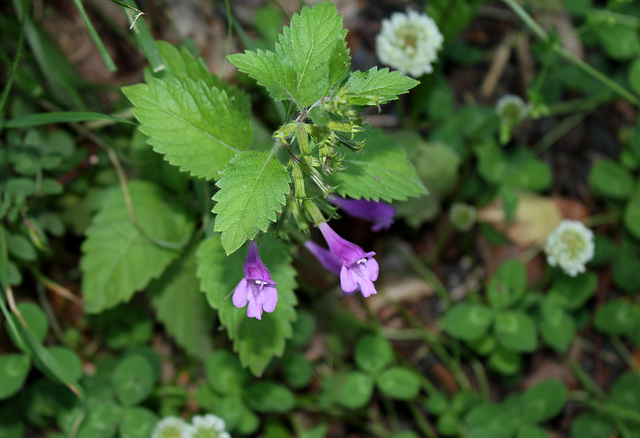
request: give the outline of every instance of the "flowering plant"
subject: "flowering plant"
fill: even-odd
[[[350,55],[345,42],[346,31],[332,3],[324,2],[294,15],[272,51],[248,50],[228,57],[232,64],[259,84],[285,109],[285,116],[268,143],[254,138],[250,102],[246,94],[209,73],[202,62],[187,52],[160,41],[157,48],[163,62],[160,71],[147,74],[146,83],[122,88],[149,144],[172,165],[189,174],[206,199],[212,189],[213,208],[205,202],[195,213],[182,203],[171,199],[161,187],[141,180],[129,182],[124,191],[113,191],[103,204],[83,246],[84,309],[95,314],[126,301],[157,276],[163,285],[168,275],[197,276],[200,281],[190,293],[196,295],[203,291],[211,308],[215,309],[244,365],[259,375],[273,356],[282,354],[285,339],[291,337],[291,323],[296,319],[295,272],[290,264],[294,241],[310,241],[310,229],[317,226],[330,247],[323,264],[331,259],[345,294],[360,290],[365,297],[375,293],[378,265],[371,253],[337,235],[327,223],[336,212],[329,202],[336,202],[350,214],[365,214],[376,230],[390,226],[395,209],[383,203],[427,193],[403,149],[393,146],[392,141],[381,132],[363,124],[360,114],[365,107],[377,107],[412,89],[418,82],[400,73],[374,67],[366,72],[350,71]],[[124,261],[119,251],[107,250],[116,245],[127,247],[133,241],[138,253],[125,253]],[[198,214],[204,217],[200,232],[194,231]],[[205,328],[212,323],[204,321],[208,311],[198,313]],[[176,333],[178,343],[193,343]]]

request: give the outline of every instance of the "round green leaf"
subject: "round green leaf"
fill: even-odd
[[[524,424],[518,429],[517,438],[549,438],[549,435],[546,430],[538,426],[530,424]]]
[[[242,415],[238,424],[237,429],[241,434],[246,435],[253,435],[257,431],[260,426],[260,418],[249,409],[243,405]]]
[[[384,338],[373,335],[361,338],[355,348],[354,359],[359,368],[364,371],[375,374],[388,366],[394,360],[394,352],[389,342]]]
[[[640,262],[637,257],[629,254],[624,254],[617,258],[613,266],[613,281],[616,286],[625,291],[630,293],[637,292],[640,288],[640,275],[637,274],[640,272]]]
[[[526,272],[523,264],[515,259],[511,259],[504,262],[497,270],[490,280],[487,291],[489,302],[494,309],[504,309],[516,303],[525,291],[526,283]]]
[[[37,257],[37,253],[35,248],[28,238],[21,234],[13,234],[8,236],[7,242],[7,246],[10,254],[22,260],[27,261],[34,261]]]
[[[364,407],[369,401],[373,392],[374,386],[374,381],[370,376],[364,373],[356,371],[347,374],[338,393],[338,402],[342,405],[350,409],[355,409]]]
[[[624,223],[626,228],[635,238],[640,239],[640,190],[633,195],[633,196],[626,206],[624,213]]]
[[[569,346],[573,338],[576,329],[574,320],[559,306],[557,302],[552,296],[548,295],[543,302],[541,308],[541,320],[539,324],[540,333],[542,338],[545,343],[560,353],[564,353]]]
[[[272,382],[261,382],[251,386],[246,390],[245,394],[247,402],[253,409],[261,413],[265,412],[286,413],[293,409],[295,405],[295,397],[286,387]]]
[[[64,346],[55,345],[47,348],[46,349],[58,363],[66,381],[77,381],[83,374],[82,361],[74,351]]]
[[[586,301],[592,296],[596,289],[598,284],[598,279],[595,273],[587,272],[573,277],[566,275],[561,275],[555,280],[548,293],[548,296],[553,299],[556,304],[570,310],[576,310],[583,306]]]
[[[0,399],[4,399],[10,397],[21,389],[25,381],[30,370],[30,361],[27,355],[21,354],[4,354],[0,356]]]
[[[493,319],[493,315],[492,311],[482,304],[472,303],[461,303],[448,310],[444,317],[443,323],[445,331],[450,335],[456,338],[471,342],[480,339],[487,331]]]
[[[139,407],[124,410],[120,424],[119,430],[121,438],[147,438],[151,436],[154,428],[158,421],[158,417],[148,409]]]
[[[630,197],[633,191],[633,178],[629,170],[612,160],[604,159],[594,164],[589,177],[594,189],[597,194],[614,199],[626,199]]]
[[[497,344],[495,337],[491,333],[486,333],[484,336],[478,339],[471,342],[466,341],[470,348],[480,355],[485,356],[489,355],[496,348]]]
[[[517,373],[521,365],[521,358],[519,354],[513,351],[499,347],[493,351],[489,357],[488,362],[490,368],[503,375],[512,375]]]
[[[597,26],[596,28],[604,50],[610,57],[616,60],[627,60],[631,58],[640,51],[640,41],[636,27],[615,22],[614,24]]]
[[[571,425],[570,432],[572,438],[593,438],[610,437],[614,435],[615,429],[607,416],[600,414],[588,413],[582,415],[575,419]]]
[[[119,422],[122,415],[122,408],[114,402],[110,400],[102,400],[90,399],[87,404],[87,412],[85,417],[82,421],[81,426],[76,438],[110,438],[114,436]]]
[[[531,317],[520,311],[510,311],[497,314],[494,330],[497,341],[504,347],[511,350],[519,352],[529,352],[534,351],[537,345],[536,330],[535,324]]]
[[[425,400],[424,405],[428,413],[435,416],[439,416],[445,412],[448,408],[450,403],[448,397],[444,393],[440,392],[435,392],[437,393],[430,394],[428,398]]]
[[[205,372],[209,383],[213,389],[221,394],[228,394],[241,392],[244,385],[249,381],[250,377],[249,373],[242,367],[238,358],[233,354],[225,350],[221,350],[213,353],[208,356],[205,361]]]
[[[446,414],[438,418],[436,425],[437,430],[439,431],[442,436],[457,436],[460,428],[460,422],[458,418],[454,414],[450,413],[446,413]]]
[[[613,407],[617,407],[621,409],[625,409],[637,412],[640,411],[640,374],[633,372],[629,372],[620,377],[612,387],[609,399],[607,404]]]
[[[611,300],[603,305],[596,313],[594,322],[597,329],[606,334],[620,335],[629,333],[637,326],[640,315],[640,307],[625,301],[619,300]]]
[[[520,419],[514,413],[510,406],[491,404],[486,403],[475,407],[465,416],[465,422],[470,433],[466,437],[471,436],[479,438],[494,438],[498,437],[503,438],[511,437],[520,423]]]
[[[285,377],[289,385],[294,388],[301,388],[307,386],[312,379],[314,370],[312,365],[303,354],[296,352],[288,353],[283,356],[282,360]]]
[[[298,311],[298,319],[293,324],[293,335],[289,342],[292,346],[301,348],[307,345],[311,341],[316,329],[315,319],[309,312],[303,311]]]
[[[404,400],[408,400],[412,399],[418,395],[420,388],[420,381],[413,371],[399,367],[393,367],[379,374],[376,381],[378,388],[386,395],[393,398]]]
[[[560,413],[564,406],[567,395],[567,390],[565,386],[561,381],[554,379],[550,379],[541,382],[531,387],[523,394],[521,399],[522,413],[522,418],[535,423],[540,423],[548,420]]]
[[[127,357],[120,361],[114,371],[112,378],[112,384],[119,399],[126,406],[132,406],[137,404],[147,398],[153,389],[154,385],[154,373],[153,368],[146,357],[139,354],[135,354]]]
[[[46,316],[39,306],[31,302],[23,302],[17,305],[17,307],[27,325],[29,330],[33,333],[38,341],[43,342],[46,337],[48,330],[48,321]],[[9,334],[15,345],[19,347],[24,351],[25,345],[24,348],[20,346],[14,334],[10,330]],[[12,317],[16,324],[22,324],[14,315]]]

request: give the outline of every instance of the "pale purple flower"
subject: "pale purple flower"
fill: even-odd
[[[270,313],[274,311],[278,298],[276,288],[276,283],[271,280],[271,276],[269,271],[260,259],[256,242],[252,241],[249,245],[247,256],[244,266],[244,277],[236,287],[233,293],[232,302],[236,307],[241,308],[248,304],[247,313],[247,317],[254,317],[260,320],[263,311]]]
[[[304,245],[316,258],[321,264],[324,268],[336,274],[336,275],[340,275],[340,273],[342,266],[341,262],[328,250],[324,248],[309,239]]]
[[[371,230],[375,232],[389,228],[393,222],[393,219],[396,212],[396,208],[382,201],[367,200],[363,199],[357,200],[338,197],[336,195],[333,199],[329,198],[328,201],[333,204],[338,206],[350,215],[373,223]]]
[[[334,256],[341,265],[340,270],[340,275],[341,287],[345,293],[351,293],[359,289],[364,297],[368,297],[373,294],[377,293],[373,282],[377,279],[379,271],[379,266],[376,260],[372,258],[376,252],[370,252],[366,253],[358,246],[342,238],[325,222],[319,225],[320,230],[328,244],[330,253]]]

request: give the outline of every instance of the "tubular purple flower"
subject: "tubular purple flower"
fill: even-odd
[[[324,248],[309,239],[304,245],[316,258],[324,268],[336,274],[336,275],[340,275],[340,273],[342,266],[341,262],[328,250]]]
[[[376,260],[372,258],[376,252],[370,252],[366,253],[358,246],[342,238],[325,222],[319,225],[320,230],[328,244],[330,253],[334,256],[341,265],[340,272],[341,287],[345,293],[351,293],[355,291],[359,288],[365,298],[377,293],[373,282],[377,279],[379,271],[379,266]]]
[[[396,208],[382,201],[367,200],[363,199],[357,200],[344,198],[336,196],[333,199],[329,198],[328,202],[338,206],[351,216],[359,218],[373,223],[371,230],[375,232],[389,228],[393,222],[393,219],[396,212]]]
[[[269,271],[260,259],[256,242],[252,241],[249,245],[247,256],[244,266],[244,277],[236,287],[233,293],[232,302],[236,307],[241,308],[248,304],[247,313],[247,317],[254,317],[260,320],[263,311],[270,313],[274,311],[278,298],[276,288],[276,283],[271,280],[271,276]]]

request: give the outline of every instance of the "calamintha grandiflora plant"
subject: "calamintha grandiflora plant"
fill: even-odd
[[[375,68],[365,72],[350,71],[350,54],[345,42],[346,32],[332,2],[324,2],[294,15],[272,51],[255,50],[229,56],[229,61],[264,87],[288,114],[268,143],[254,141],[250,119],[250,99],[241,91],[222,82],[184,49],[179,51],[167,43],[157,44],[165,69],[146,73],[146,83],[123,88],[149,144],[171,164],[192,175],[197,194],[214,187],[202,181],[215,181],[212,227],[206,225],[210,214],[206,210],[200,232],[195,231],[197,214],[182,201],[175,201],[158,185],[143,181],[131,181],[126,192],[114,191],[104,202],[83,246],[84,300],[87,312],[99,312],[126,301],[157,277],[170,283],[169,274],[200,279],[192,295],[183,290],[174,300],[193,310],[186,318],[203,320],[197,337],[205,344],[211,315],[202,313],[196,304],[184,304],[183,300],[199,300],[201,290],[225,327],[243,364],[259,375],[274,355],[280,355],[292,332],[291,323],[296,320],[295,273],[289,262],[296,243],[308,241],[310,225],[319,227],[329,249],[315,243],[308,245],[323,265],[339,274],[344,292],[361,291],[365,297],[374,293],[378,267],[373,255],[336,234],[327,223],[335,209],[329,202],[335,196],[365,201],[369,212],[371,202],[401,200],[426,193],[403,149],[379,131],[362,124],[361,110],[393,100],[419,83],[397,72]],[[191,335],[177,329],[169,314],[177,308],[168,302],[163,306],[155,303],[158,317],[181,346],[196,351]],[[379,219],[390,224],[389,217]]]

